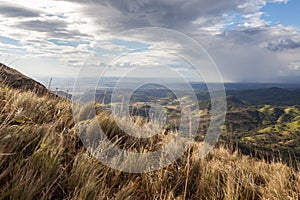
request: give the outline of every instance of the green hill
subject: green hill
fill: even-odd
[[[290,162],[296,160],[300,161],[300,111],[299,106],[290,106],[286,107],[282,106],[273,106],[265,105],[267,106],[253,107],[247,107],[240,109],[231,110],[227,112],[226,121],[226,129],[221,137],[227,143],[232,139],[242,152],[248,155],[255,155],[259,157],[266,157],[278,159],[281,159],[286,162]]]

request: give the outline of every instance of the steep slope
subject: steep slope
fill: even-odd
[[[19,89],[25,91],[32,91],[37,94],[40,95],[50,94],[50,93],[45,86],[38,82],[22,74],[16,70],[13,69],[5,65],[0,63],[0,84],[3,85],[7,86],[11,88]]]

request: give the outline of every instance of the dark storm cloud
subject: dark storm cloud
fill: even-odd
[[[63,38],[67,39],[80,37],[81,38],[88,37],[88,35],[80,33],[78,30],[68,30],[68,23],[64,21],[60,20],[31,20],[29,21],[25,21],[19,22],[18,27],[24,29],[24,30],[28,30],[47,33],[46,34],[50,37],[57,38]]]
[[[212,0],[194,1],[196,0],[187,1],[183,0],[179,1],[172,1],[168,0],[160,1],[155,0],[133,1],[112,0],[107,2],[110,6],[115,8],[125,15],[136,14],[143,16],[148,20],[150,24],[155,25],[161,25],[165,27],[181,28],[191,23],[197,19],[202,16],[208,17],[212,15],[217,16],[222,15],[226,11],[231,10],[235,10],[237,6],[237,1],[233,0],[226,1]]]
[[[37,17],[41,14],[37,11],[26,8],[13,5],[0,3],[0,15],[3,15],[7,17]]]
[[[249,28],[239,28],[231,30],[227,30],[217,36],[216,38],[210,37],[212,39],[206,39],[207,43],[206,46],[208,51],[214,59],[221,71],[223,76],[224,77],[230,80],[239,81],[260,81],[269,82],[281,80],[286,81],[288,77],[295,73],[298,70],[291,70],[289,67],[290,63],[295,59],[297,59],[297,53],[299,56],[300,47],[296,40],[288,39],[282,40],[282,38],[287,38],[298,37],[292,32],[287,30],[280,26],[276,27],[264,26],[263,27]],[[294,51],[292,52],[284,52],[289,49]],[[270,48],[265,48],[268,44]],[[203,38],[199,40],[205,41]],[[281,75],[285,72],[285,76]]]
[[[191,30],[197,26],[193,23],[200,18],[206,19],[204,21],[217,23],[221,21],[224,13],[232,11],[232,12],[240,10],[238,6],[242,3],[238,0],[229,0],[225,1],[215,0],[188,0],[190,1],[182,0],[109,0],[105,1],[101,0],[97,1],[93,1],[76,1],[84,6],[83,12],[88,16],[93,16],[100,26],[106,26],[106,28],[115,30],[135,28],[149,26],[156,26],[176,29],[177,30]],[[214,17],[214,20],[210,19]]]

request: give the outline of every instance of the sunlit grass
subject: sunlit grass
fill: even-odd
[[[30,92],[22,92],[1,87],[0,94],[0,102],[1,108],[0,123],[0,199],[182,199],[186,196],[186,199],[300,199],[300,173],[282,163],[268,163],[264,161],[242,156],[238,152],[230,153],[225,147],[219,147],[207,155],[205,159],[200,159],[195,152],[200,144],[195,143],[191,148],[190,152],[166,168],[151,173],[137,174],[125,173],[111,169],[92,157],[83,145],[76,133],[70,102],[61,98],[55,98],[47,96],[39,97]],[[107,134],[111,139],[122,138],[123,143],[119,143],[127,148],[134,148],[142,151],[145,147],[148,151],[157,149],[153,145],[167,143],[167,138],[158,138],[150,144],[138,143],[125,135],[117,126],[115,121],[108,113],[101,110],[101,105],[97,111],[97,119]],[[135,123],[142,124],[137,119]]]

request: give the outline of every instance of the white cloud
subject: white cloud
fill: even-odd
[[[20,0],[2,1],[0,3],[0,12],[1,18],[0,22],[1,36],[13,39],[19,42],[19,45],[1,43],[0,51],[4,53],[17,55],[20,59],[27,57],[52,59],[58,61],[62,67],[71,66],[80,66],[95,47],[101,48],[102,59],[107,61],[114,57],[116,52],[123,52],[132,49],[124,45],[105,40],[115,34],[128,29],[155,26],[169,28],[183,32],[197,40],[205,46],[216,61],[227,80],[248,81],[254,80],[262,81],[275,79],[283,74],[287,77],[292,69],[290,64],[298,60],[299,50],[298,45],[300,41],[299,30],[295,27],[279,25],[273,26],[262,18],[263,13],[259,10],[269,3],[288,3],[288,0],[251,0],[247,1],[233,0],[222,1],[218,0],[131,0],[98,0],[78,1],[29,0],[25,2]],[[158,58],[169,59],[161,53],[143,57],[145,64],[156,63]],[[152,43],[152,49],[156,38],[147,38],[146,32],[143,37],[135,36],[135,41],[143,43]],[[180,54],[181,48],[175,40],[156,45],[169,45]],[[130,41],[130,38],[124,37],[120,39]]]

